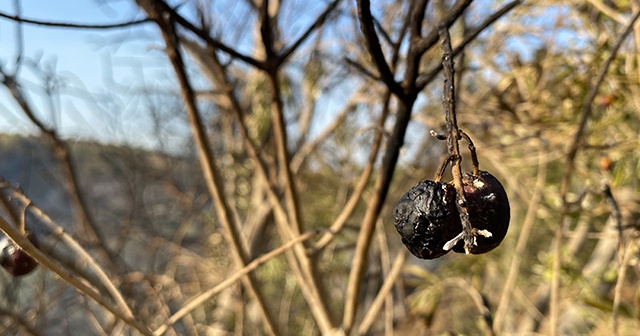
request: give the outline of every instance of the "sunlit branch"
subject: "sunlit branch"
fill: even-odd
[[[0,17],[11,20],[17,22],[46,27],[67,28],[90,29],[108,29],[121,28],[133,26],[149,22],[151,21],[148,18],[118,23],[108,24],[87,24],[81,23],[59,22],[37,20],[24,18],[18,15],[12,15],[0,12]]]

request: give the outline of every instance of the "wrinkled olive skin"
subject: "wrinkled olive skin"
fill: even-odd
[[[11,274],[17,277],[29,274],[38,264],[38,262],[30,256],[23,250],[12,242],[5,236],[0,243],[3,247],[0,253],[0,265]],[[34,233],[28,232],[27,237],[31,243],[38,247],[39,243]]]
[[[398,202],[393,212],[396,228],[401,237],[404,244],[411,253],[420,259],[432,259],[437,258],[449,252],[443,249],[445,243],[461,232],[461,224],[455,203],[456,195],[454,187],[448,184],[426,180],[422,180],[406,193],[402,197]]]
[[[477,245],[470,248],[470,253],[475,254],[480,254],[488,252],[496,248],[503,240],[508,230],[510,219],[510,207],[507,195],[501,183],[492,175],[485,171],[480,171],[477,177],[470,173],[463,173],[463,183],[465,196],[470,222],[473,228],[480,230],[486,230],[492,233],[492,237],[485,237],[480,235],[476,237]],[[460,241],[454,246],[453,251],[460,253],[464,253],[464,242]]]
[[[456,204],[456,192],[453,182],[443,183],[426,180],[422,180],[402,196],[395,207],[393,213],[396,229],[402,238],[402,242],[412,254],[421,259],[434,259],[444,255],[449,252],[443,248],[445,244],[463,231],[459,213]],[[469,252],[473,254],[483,254],[496,248],[503,240],[508,230],[510,218],[510,208],[507,195],[502,185],[496,178],[486,171],[480,171],[477,176],[470,173],[464,173],[462,179],[469,218],[471,226],[477,230],[485,230],[491,233],[491,238],[479,234],[475,235],[476,243]],[[465,253],[464,241],[460,240],[451,250],[460,253]]]

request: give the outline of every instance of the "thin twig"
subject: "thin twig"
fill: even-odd
[[[538,165],[536,183],[533,190],[522,225],[511,261],[509,268],[495,314],[494,327],[494,332],[500,333],[501,326],[508,313],[513,288],[520,270],[520,264],[524,256],[526,247],[530,237],[530,233],[534,225],[543,192],[546,179],[547,165],[542,154],[538,153],[539,160]]]
[[[559,315],[559,290],[561,258],[562,258],[561,251],[565,220],[568,214],[570,205],[567,199],[569,184],[575,165],[575,158],[582,142],[583,137],[586,131],[587,122],[591,115],[593,102],[606,75],[610,66],[627,37],[633,29],[633,26],[640,16],[640,9],[634,15],[618,38],[607,59],[601,67],[595,80],[591,86],[582,106],[580,123],[571,143],[566,158],[565,169],[561,182],[560,191],[560,195],[562,202],[559,221],[555,231],[554,238],[553,251],[554,259],[551,283],[550,304],[550,331],[552,335],[556,335]]]
[[[144,23],[151,22],[148,18],[118,23],[108,24],[90,24],[76,23],[60,22],[44,21],[24,18],[18,15],[12,15],[0,12],[0,17],[8,19],[17,22],[49,27],[66,28],[94,29],[110,29],[128,27]]]
[[[367,333],[369,329],[377,317],[385,299],[393,287],[394,284],[401,271],[407,256],[406,249],[401,249],[396,256],[394,263],[390,271],[372,304],[369,307],[361,323],[358,328],[358,334],[362,335]]]
[[[98,229],[98,224],[88,208],[86,196],[79,185],[79,179],[74,162],[71,151],[67,143],[61,139],[56,130],[45,125],[43,121],[38,118],[32,104],[30,104],[24,91],[14,75],[6,73],[0,68],[0,77],[2,82],[9,91],[12,97],[19,106],[27,118],[34,124],[50,143],[51,149],[65,177],[65,185],[70,197],[76,208],[80,229],[85,232],[88,236],[89,243],[95,243],[99,254],[101,254],[112,269],[115,269],[117,265],[114,261],[115,258],[107,247],[106,240]]]
[[[460,0],[450,9],[447,16],[440,21],[440,26],[449,29],[453,24],[462,14],[466,10],[473,0]],[[418,39],[416,43],[412,46],[421,54],[425,52],[436,44],[441,37],[438,29],[433,29],[430,34],[425,37]]]
[[[144,335],[151,336],[152,334],[145,325],[110,302],[93,288],[89,286],[79,279],[77,275],[73,274],[63,267],[59,265],[51,259],[43,252],[35,246],[17,229],[7,222],[0,215],[0,230],[4,231],[6,234],[30,256],[36,260],[42,266],[49,269],[55,273],[63,280],[80,292],[90,297],[100,305],[105,308],[117,317]]]
[[[213,70],[219,74],[218,83],[229,99],[233,116],[239,127],[240,133],[246,145],[248,155],[254,162],[259,177],[264,181],[268,199],[273,209],[280,238],[284,241],[293,240],[296,236],[288,220],[285,209],[281,203],[281,197],[277,187],[271,179],[264,160],[260,154],[259,146],[252,140],[244,118],[244,113],[239,100],[234,93],[231,82],[218,59],[214,51],[215,46],[209,45]],[[329,331],[331,327],[330,319],[326,308],[321,302],[321,295],[315,283],[316,279],[311,276],[311,263],[302,244],[297,244],[294,248],[292,254],[289,250],[285,254],[303,295],[308,304],[313,315],[321,330]]]
[[[160,29],[166,44],[166,52],[176,74],[180,87],[183,100],[185,104],[187,115],[197,147],[199,159],[208,190],[212,198],[217,215],[231,248],[231,253],[237,266],[242,267],[248,263],[249,257],[243,248],[242,235],[225,194],[222,182],[222,178],[219,171],[201,119],[194,92],[187,76],[184,62],[179,45],[179,40],[174,27],[173,17],[167,14],[170,9],[164,1],[137,0],[138,5],[146,11],[150,18],[154,20]],[[265,305],[265,300],[258,287],[255,280],[250,274],[243,278],[243,283],[259,309],[261,318],[266,332],[271,335],[277,334],[273,318]]]
[[[340,213],[336,218],[330,227],[328,232],[324,234],[316,243],[310,253],[313,255],[329,244],[335,236],[343,229],[346,224],[348,219],[355,209],[374,169],[375,164],[381,145],[383,136],[381,130],[386,120],[389,113],[389,106],[391,95],[388,90],[383,99],[383,109],[376,125],[376,130],[367,163],[362,172],[353,192]]]
[[[358,16],[361,29],[366,40],[368,50],[380,74],[382,79],[387,86],[396,96],[404,96],[404,90],[400,84],[395,79],[386,60],[376,33],[370,8],[370,0],[357,0]]]
[[[154,331],[154,335],[158,336],[163,334],[167,329],[189,313],[203,304],[212,297],[236,282],[240,278],[257,268],[257,267],[290,249],[295,245],[311,238],[321,231],[315,231],[307,232],[266,254],[253,260],[244,267],[235,272],[232,276],[228,277],[223,281],[214,287],[197,295],[176,312],[161,326]]]
[[[490,16],[486,18],[483,22],[473,29],[470,29],[461,42],[453,49],[452,56],[454,57],[458,54],[483,31],[492,25],[497,20],[505,15],[518,5],[522,3],[522,0],[515,0],[507,4]],[[431,70],[420,76],[417,80],[416,85],[419,90],[423,89],[436,78],[442,69],[443,65],[440,63]]]
[[[323,25],[329,16],[337,7],[342,0],[335,0],[328,5],[325,9],[307,29],[301,36],[288,47],[284,49],[278,57],[279,61],[282,62],[286,61],[292,53],[294,53],[303,42],[316,30]]]
[[[110,278],[90,254],[58,224],[53,221],[50,217],[39,208],[28,198],[16,189],[5,183],[7,189],[10,193],[11,197],[18,200],[24,204],[24,215],[22,216],[19,230],[24,234],[24,219],[28,210],[35,216],[52,232],[63,242],[70,248],[78,259],[77,263],[88,265],[95,275],[99,283],[104,287],[114,300],[118,306],[127,316],[132,317],[132,312],[124,298]],[[81,276],[88,278],[85,274]]]
[[[475,233],[470,221],[464,190],[462,179],[462,172],[461,165],[462,157],[459,150],[459,143],[460,135],[457,124],[455,101],[454,65],[451,47],[450,35],[447,28],[440,28],[440,35],[442,40],[444,80],[443,97],[443,105],[447,130],[447,144],[449,156],[452,166],[453,183],[457,193],[456,204],[462,224],[462,232],[453,239],[447,242],[443,248],[446,250],[453,248],[460,240],[464,241],[464,248],[466,253],[469,254],[471,249],[475,244]]]
[[[626,275],[627,265],[630,259],[629,249],[623,229],[622,217],[618,203],[612,193],[608,183],[604,182],[602,186],[602,191],[611,207],[611,215],[615,222],[616,227],[618,230],[618,275],[615,286],[612,313],[612,327],[614,336],[619,336],[619,325],[618,321],[622,287],[623,287]]]

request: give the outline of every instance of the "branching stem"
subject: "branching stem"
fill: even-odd
[[[450,162],[452,166],[453,183],[457,193],[456,204],[460,217],[462,225],[462,232],[457,236],[445,244],[444,249],[448,250],[452,248],[461,240],[463,240],[465,252],[469,254],[471,249],[475,243],[475,234],[470,222],[463,186],[461,165],[462,159],[459,148],[459,139],[463,136],[467,139],[469,139],[467,135],[458,129],[455,108],[455,90],[453,58],[450,37],[447,27],[442,27],[439,31],[440,37],[442,41],[443,59],[444,86],[443,93],[443,106],[447,130],[446,135],[447,147],[449,155],[443,166],[444,168]],[[442,167],[438,175],[441,179],[444,170]],[[477,167],[477,158],[475,158],[474,167]],[[470,144],[469,149],[474,148],[470,140]],[[473,150],[473,156],[475,156],[475,151]]]

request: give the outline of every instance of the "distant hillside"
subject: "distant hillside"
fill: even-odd
[[[153,236],[157,235],[167,239],[171,238],[184,216],[178,204],[166,190],[177,193],[183,192],[198,195],[206,195],[198,169],[199,167],[187,153],[181,158],[160,153],[122,146],[107,145],[86,141],[75,141],[69,144],[81,189],[85,195],[89,210],[95,218],[99,229],[105,237],[111,237],[107,244],[117,244],[121,242],[123,229],[128,232],[134,227]],[[73,208],[70,204],[65,180],[46,140],[42,138],[0,134],[0,176],[14,186],[19,186],[30,199],[60,225],[73,233],[75,229]]]

